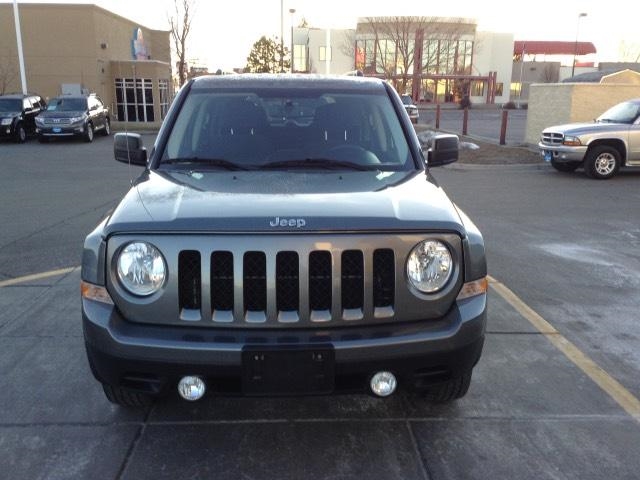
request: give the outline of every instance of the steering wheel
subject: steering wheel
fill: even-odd
[[[328,156],[335,160],[351,162],[364,165],[379,164],[381,163],[377,156],[372,152],[358,145],[344,144],[346,145],[338,145],[333,147],[328,150]]]

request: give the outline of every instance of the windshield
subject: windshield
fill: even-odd
[[[183,105],[172,131],[160,163],[174,168],[182,163],[188,168],[206,168],[209,161],[211,168],[306,170],[407,170],[415,168],[407,141],[393,106],[386,92],[336,92],[320,91],[307,87],[295,89],[193,90]]]
[[[81,98],[55,98],[49,103],[47,107],[47,111],[82,111],[87,110],[87,103],[85,99]]]
[[[411,96],[407,95],[402,95],[401,98],[404,105],[412,105],[413,103]]]
[[[640,114],[640,104],[632,102],[624,102],[611,108],[602,114],[597,120],[599,122],[632,124],[637,119]]]
[[[0,99],[0,111],[5,112],[20,112],[22,109],[22,99],[12,99],[6,98],[4,99]]]

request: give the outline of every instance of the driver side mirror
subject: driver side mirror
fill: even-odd
[[[143,145],[141,135],[134,133],[117,133],[114,137],[114,156],[117,161],[133,165],[146,166],[147,162],[147,153],[146,149]]]
[[[457,135],[439,133],[432,136],[427,143],[427,160],[428,166],[433,167],[440,166],[456,162],[459,157],[459,139]]]

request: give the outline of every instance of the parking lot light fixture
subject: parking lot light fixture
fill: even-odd
[[[571,76],[573,78],[575,72],[576,58],[578,50],[578,39],[579,33],[580,19],[587,16],[587,13],[583,12],[579,13],[577,21],[576,31],[576,35],[574,45],[574,51]]]

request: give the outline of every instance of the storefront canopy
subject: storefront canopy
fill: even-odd
[[[592,42],[553,41],[514,41],[514,55],[533,55],[537,54],[556,55],[573,55],[574,53],[578,55],[584,55],[596,53],[596,49]]]

